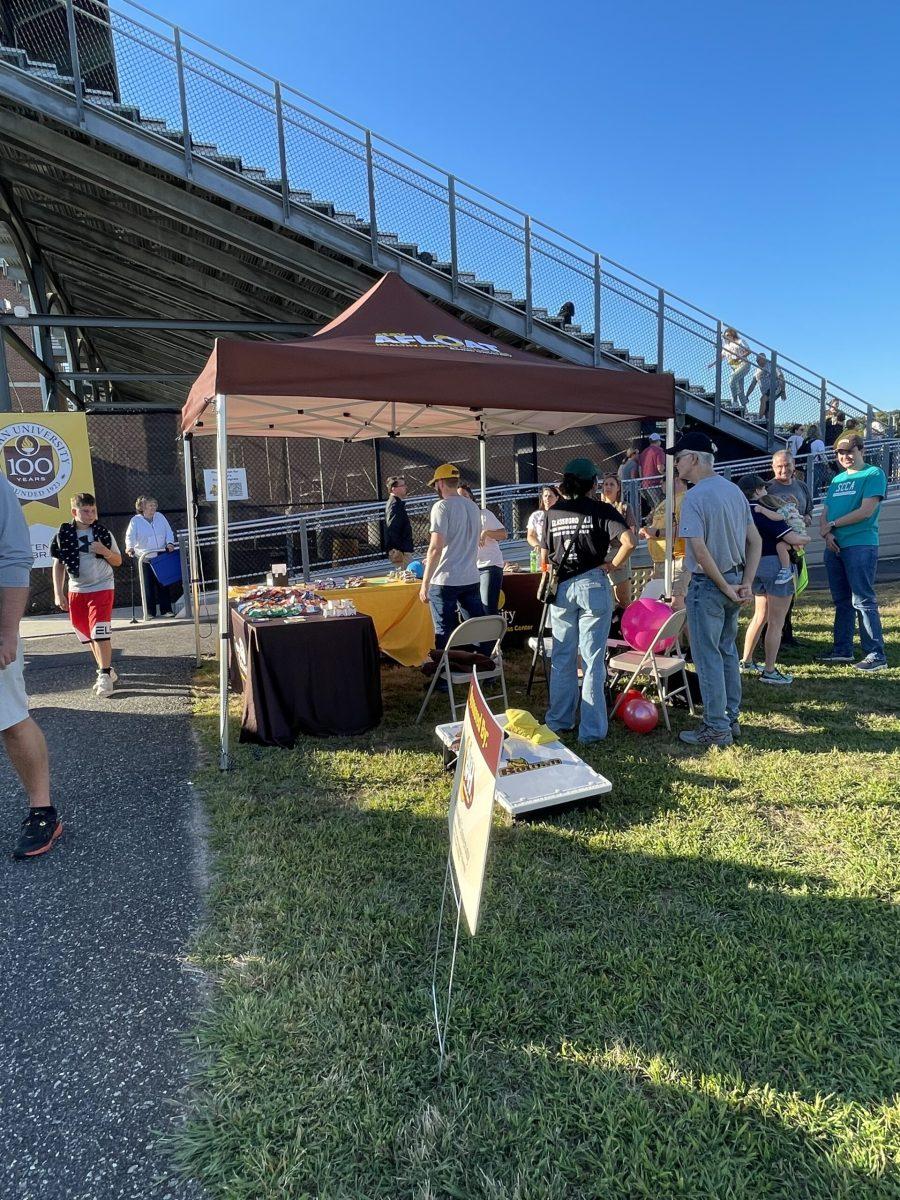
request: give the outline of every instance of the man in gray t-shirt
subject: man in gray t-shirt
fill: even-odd
[[[772,460],[772,469],[774,477],[766,486],[767,492],[777,499],[789,499],[795,502],[799,513],[804,519],[806,525],[811,526],[813,504],[811,492],[805,483],[796,478],[796,467],[794,457],[787,450],[775,451]]]
[[[470,500],[457,494],[460,476],[458,468],[452,464],[441,464],[429,484],[437,490],[439,499],[432,508],[430,526],[431,536],[425,560],[425,569],[419,595],[422,603],[430,603],[435,628],[437,649],[442,651],[458,621],[458,609],[462,610],[465,617],[483,616],[485,612],[480,594],[480,578],[477,563],[478,542],[481,532],[481,514],[479,508]]]
[[[739,488],[728,480],[711,472],[708,476],[699,479],[684,497],[679,522],[679,535],[686,539],[685,565],[690,573],[713,574],[708,569],[709,563],[702,564],[697,560],[696,543],[702,539],[713,563],[722,575],[743,570],[745,560],[746,532],[748,527],[753,525],[749,503]]]
[[[740,732],[739,717],[742,690],[736,639],[740,606],[752,596],[752,584],[760,558],[761,543],[747,500],[736,485],[714,474],[714,445],[704,433],[686,432],[667,453],[674,454],[676,470],[682,481],[693,485],[683,500],[679,521],[679,536],[685,539],[685,566],[691,577],[685,604],[693,658],[699,680],[704,710],[703,721],[698,729],[680,733],[681,741],[702,747],[727,747]]]

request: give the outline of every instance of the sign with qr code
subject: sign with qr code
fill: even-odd
[[[245,500],[249,498],[246,469],[234,467],[227,470],[228,497],[229,501]],[[207,501],[216,501],[218,497],[218,472],[214,469],[204,469],[204,476],[205,496]]]

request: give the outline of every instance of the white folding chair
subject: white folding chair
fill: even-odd
[[[623,674],[632,673],[623,691],[617,698],[610,716],[615,714],[625,692],[629,690],[639,675],[650,675],[655,683],[667,731],[672,731],[667,709],[667,701],[681,694],[686,695],[690,714],[695,715],[684,658],[680,650],[678,639],[686,620],[686,610],[680,609],[673,612],[660,629],[649,649],[644,652],[630,651],[610,657],[608,667],[612,681],[616,683]],[[675,654],[654,654],[653,647],[660,641],[675,637]],[[682,677],[682,684],[674,690],[663,691],[662,682],[679,673]]]
[[[449,652],[462,646],[494,642],[490,655],[494,659],[495,667],[489,671],[476,668],[480,684],[499,678],[504,710],[509,707],[503,665],[501,643],[507,627],[505,617],[501,615],[486,615],[465,620],[451,633],[423,701],[416,720],[416,725],[420,722],[436,686],[441,679],[447,683],[453,722],[457,720],[457,705],[453,685],[462,685],[468,689],[471,678],[471,667],[466,670],[453,669],[449,660]],[[458,706],[464,709],[464,702]]]

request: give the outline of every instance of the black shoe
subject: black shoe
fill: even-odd
[[[806,643],[794,637],[783,637],[781,640],[781,646],[794,648],[803,647]]]
[[[28,816],[23,823],[19,841],[13,853],[15,859],[24,859],[41,855],[50,850],[63,831],[63,827],[56,814],[54,807],[31,808]]]

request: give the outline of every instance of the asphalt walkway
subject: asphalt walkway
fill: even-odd
[[[54,851],[37,860],[16,863],[10,856],[25,809],[21,789],[0,749],[0,1022],[0,1197],[9,1200],[195,1200],[200,1191],[174,1177],[157,1140],[180,1119],[189,1052],[185,1036],[204,997],[204,979],[183,964],[201,917],[205,882],[205,842],[201,810],[190,783],[197,759],[189,716],[192,628],[184,622],[162,622],[116,629],[114,664],[121,679],[111,700],[94,698],[92,661],[70,633],[49,632],[66,625],[52,618],[31,623],[38,636],[26,637],[26,677],[34,714],[50,746],[53,796],[66,830]]]

